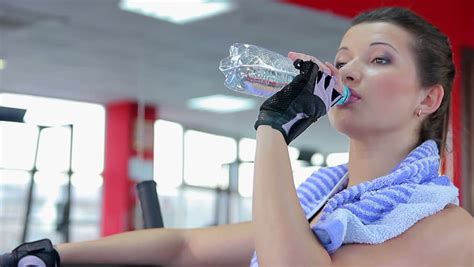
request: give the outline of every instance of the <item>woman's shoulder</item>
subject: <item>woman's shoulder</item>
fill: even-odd
[[[474,222],[474,218],[472,217],[468,211],[461,207],[453,204],[448,204],[444,209],[437,213],[433,215],[426,218],[426,220],[430,221],[431,222],[439,222],[459,224],[464,223],[468,224]]]
[[[465,253],[471,254],[471,245],[474,240],[474,219],[466,210],[456,205],[448,204],[444,209],[437,213],[421,220],[409,229],[401,236],[405,241],[417,244],[428,254],[433,254],[433,252],[438,251],[438,256],[448,258],[452,256],[460,257],[469,256]]]
[[[420,245],[424,245],[427,254],[437,251],[439,257],[446,259],[450,259],[464,263],[469,262],[472,264],[474,260],[472,253],[472,245],[474,242],[474,219],[466,210],[459,206],[450,204],[446,208],[439,212],[422,220],[413,226],[413,230],[410,234],[409,239],[415,241],[418,237],[420,240]]]
[[[415,264],[421,266],[439,266],[456,264],[462,266],[472,266],[474,259],[472,253],[472,245],[474,242],[474,218],[464,209],[455,205],[448,205],[445,209],[433,215],[426,217],[418,222],[399,236],[377,245],[373,245],[353,244],[341,247],[333,256],[333,262],[335,266],[343,265],[351,262],[361,264],[361,266],[374,266],[387,264],[391,266]]]
[[[441,211],[420,221],[420,224],[424,227],[419,227],[418,226],[419,230],[428,231],[428,229],[436,230],[436,229],[440,230],[444,229],[443,233],[450,234],[471,234],[471,238],[473,233],[474,219],[472,215],[468,211],[461,207],[453,204],[449,204]],[[462,232],[466,230],[471,230],[470,233]]]
[[[446,229],[452,229],[445,231],[447,234],[451,233],[460,237],[469,238],[471,246],[474,241],[474,218],[468,211],[463,208],[459,206],[450,204],[444,209],[437,214],[433,215],[433,223],[437,227],[451,227]]]

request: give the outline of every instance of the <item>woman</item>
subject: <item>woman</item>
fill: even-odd
[[[297,95],[311,82],[303,75],[291,83],[292,90],[285,93],[279,93],[263,104],[256,124],[257,135],[252,222],[198,229],[181,230],[173,229],[152,229],[119,234],[98,240],[58,245],[56,249],[63,263],[159,264],[168,266],[248,266],[255,250],[258,257],[253,258],[252,264],[266,266],[398,266],[413,265],[420,266],[472,266],[473,219],[465,210],[454,204],[447,205],[433,215],[422,218],[399,234],[377,244],[346,243],[330,252],[313,231],[324,212],[309,214],[301,208],[307,200],[303,200],[302,192],[295,190],[287,148],[287,144],[327,111],[331,98],[324,100],[310,96]],[[385,8],[358,15],[343,37],[333,65],[303,54],[290,52],[288,56],[293,60],[302,59],[305,65],[301,65],[302,73],[314,76],[318,68],[308,64],[309,60],[315,62],[321,70],[335,78],[337,91],[341,92],[343,86],[349,87],[353,96],[349,104],[336,106],[329,111],[329,118],[333,127],[350,137],[349,160],[346,169],[344,188],[348,189],[373,182],[399,168],[410,153],[423,144],[433,144],[443,155],[446,137],[447,122],[452,84],[455,73],[450,46],[446,37],[425,21],[409,11],[399,8]],[[40,258],[50,260],[55,258],[39,253]],[[284,112],[293,112],[292,117]]]

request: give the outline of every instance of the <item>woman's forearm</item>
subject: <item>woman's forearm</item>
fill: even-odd
[[[145,230],[141,230],[114,235],[97,240],[72,243],[59,244],[56,247],[63,263],[93,263],[116,264],[160,264],[164,265],[171,264],[174,259],[178,258],[176,254],[179,254],[184,243],[183,231],[175,229],[149,229]]]
[[[253,218],[255,234],[255,244],[260,264],[272,266],[283,265],[294,266],[298,265],[313,266],[329,266],[331,261],[329,255],[319,242],[314,236],[301,208],[295,189],[287,146],[281,133],[268,126],[260,126],[257,131],[257,145],[254,176],[253,207]]]

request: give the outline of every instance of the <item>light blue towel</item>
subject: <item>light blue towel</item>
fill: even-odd
[[[451,204],[459,205],[458,190],[451,182],[447,176],[439,176],[439,158],[436,143],[432,140],[427,140],[415,149],[393,170],[388,175],[344,189],[347,185],[347,164],[331,167],[323,168],[314,173],[303,183],[296,190],[306,217],[309,218],[329,199],[323,209],[321,218],[312,229],[314,233],[330,254],[334,252],[344,244],[355,243],[378,244],[401,234],[420,220],[441,211],[446,205]],[[251,262],[251,266],[258,266],[256,253]],[[333,196],[334,190],[340,191]]]

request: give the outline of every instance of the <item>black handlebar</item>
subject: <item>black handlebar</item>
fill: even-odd
[[[137,189],[143,215],[144,223],[144,228],[148,229],[151,228],[164,228],[163,221],[157,193],[156,184],[152,179],[148,181],[143,181],[136,185],[136,189]]]

